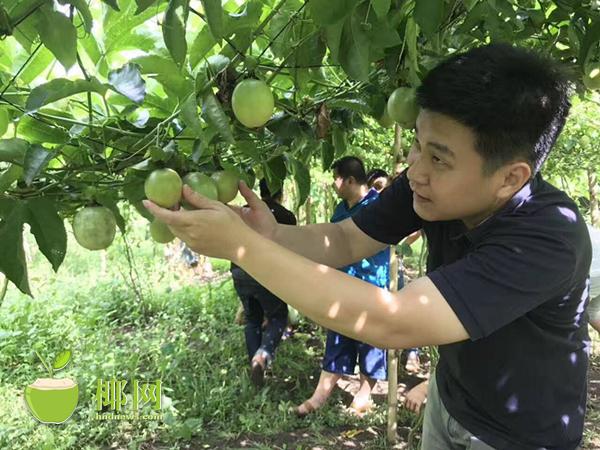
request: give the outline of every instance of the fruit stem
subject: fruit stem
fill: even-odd
[[[51,379],[53,376],[53,371],[51,367],[47,364],[43,357],[39,354],[37,350],[34,350],[36,354],[42,363],[45,368],[48,372]]]

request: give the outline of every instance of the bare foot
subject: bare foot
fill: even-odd
[[[418,353],[414,351],[410,351],[407,356],[407,361],[405,367],[406,372],[410,374],[413,374],[418,372],[420,368],[420,361],[418,355]]]
[[[361,417],[372,412],[375,407],[374,402],[370,398],[366,401],[357,402],[356,398],[348,408],[347,411],[356,416]]]
[[[309,399],[305,401],[300,405],[294,408],[294,413],[300,417],[304,417],[312,413],[321,408],[326,401],[326,399],[321,400],[314,397],[314,396]]]

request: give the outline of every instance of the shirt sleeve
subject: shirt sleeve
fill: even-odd
[[[381,192],[378,198],[367,205],[355,214],[352,218],[355,224],[366,234],[377,241],[389,244],[395,244],[408,235],[422,228],[422,220],[415,212],[413,208],[413,194],[405,171],[388,187]]]
[[[438,268],[427,275],[436,286],[462,323],[472,340],[483,338],[521,317],[551,299],[562,298],[568,299],[576,260],[574,247],[555,233],[545,232],[543,222],[525,229],[516,225],[511,228],[511,232],[487,239],[473,251],[454,263]]]

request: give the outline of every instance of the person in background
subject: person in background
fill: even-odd
[[[376,168],[370,171],[367,175],[367,186],[376,190],[380,193],[384,189],[392,182],[387,172],[382,169]],[[405,351],[404,355],[406,359],[405,370],[410,374],[418,372],[420,368],[419,349],[417,348],[410,348]],[[398,290],[404,287],[404,273],[401,255],[398,253]],[[410,246],[414,242],[420,238],[420,231],[416,231],[407,237],[402,243]]]
[[[322,407],[330,396],[338,380],[344,375],[354,375],[357,358],[360,372],[360,387],[350,407],[353,412],[360,415],[370,410],[372,406],[371,392],[377,380],[385,380],[387,375],[387,351],[356,340],[330,330],[327,334],[326,345],[319,382],[312,396],[296,408],[295,412],[300,416],[304,416]],[[337,206],[331,219],[332,224],[352,216],[364,207],[378,198],[378,190],[367,187],[367,178],[363,163],[358,157],[347,156],[333,163],[332,167],[334,179],[333,187],[341,201]],[[355,277],[369,282],[380,287],[389,287],[389,247],[354,264],[338,269]]]
[[[244,309],[245,329],[245,338],[247,350],[251,366],[251,379],[254,384],[259,387],[264,384],[264,371],[272,362],[275,351],[281,339],[287,324],[288,312],[288,306],[260,284],[239,267],[232,263],[231,272],[235,288]],[[282,206],[283,195],[281,190],[271,194],[264,178],[259,183],[261,198],[268,206],[278,223],[289,225],[296,225],[296,218],[293,213]]]
[[[368,172],[367,177],[367,187],[375,189],[379,193],[386,187],[390,184],[391,181],[389,175],[383,169],[375,168]]]

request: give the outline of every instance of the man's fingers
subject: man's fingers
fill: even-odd
[[[262,200],[248,187],[244,181],[239,181],[239,190],[242,195],[245,199],[249,207],[253,209],[257,208],[260,204]]]
[[[158,219],[162,222],[168,225],[178,225],[182,222],[180,221],[178,212],[163,208],[157,205],[149,200],[143,200],[143,205],[154,217]]]
[[[192,190],[188,185],[183,185],[183,195],[184,199],[188,201],[191,205],[199,209],[206,209],[219,203],[216,201],[208,198]]]

